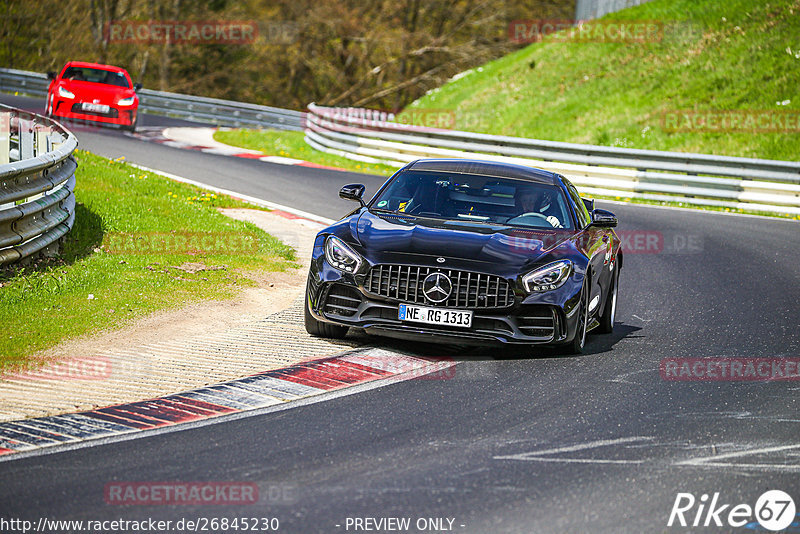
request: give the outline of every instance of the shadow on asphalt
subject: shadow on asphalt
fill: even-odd
[[[431,343],[414,342],[368,335],[362,333],[350,334],[347,340],[362,341],[366,345],[412,354],[423,357],[448,361],[508,360],[565,358],[589,356],[613,351],[614,346],[623,339],[630,337],[642,327],[621,323],[617,323],[612,334],[589,334],[584,352],[579,355],[565,354],[562,347],[500,345],[494,346],[467,346]]]

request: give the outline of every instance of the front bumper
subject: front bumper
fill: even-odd
[[[53,104],[52,111],[53,116],[66,119],[124,126],[130,126],[135,123],[138,111],[137,108],[131,106],[125,107],[118,107],[110,106],[109,113],[93,113],[84,111],[79,109],[80,103],[74,100],[60,99],[56,98]]]
[[[368,291],[359,277],[339,272],[329,267],[325,261],[319,261],[309,274],[307,302],[311,315],[319,321],[362,329],[371,334],[416,341],[440,343],[456,343],[476,345],[519,344],[557,344],[569,341],[574,335],[577,325],[577,315],[574,308],[579,298],[566,298],[565,304],[554,304],[552,298],[544,299],[552,302],[531,302],[537,296],[516,295],[511,305],[501,308],[488,309],[472,308],[473,314],[472,326],[468,328],[401,321],[398,317],[398,308],[403,299],[389,299]],[[570,287],[563,287],[564,294],[570,292]]]

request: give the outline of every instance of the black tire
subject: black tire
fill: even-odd
[[[597,333],[606,334],[612,333],[614,325],[617,305],[617,296],[619,276],[619,269],[615,266],[614,274],[612,276],[612,283],[611,292],[605,303],[602,314],[599,318],[600,325],[596,329]]]
[[[348,327],[331,324],[319,321],[312,316],[309,309],[308,292],[308,288],[306,291],[304,307],[304,321],[306,330],[311,336],[335,339],[341,339],[345,337],[349,329]]]
[[[138,121],[138,116],[137,119],[130,125],[122,127],[127,131],[131,133],[135,133],[137,127]]]
[[[584,350],[587,336],[588,318],[589,287],[585,281],[581,293],[581,302],[579,303],[578,320],[578,326],[574,338],[563,347],[566,354],[581,354]],[[589,280],[590,273],[587,271],[586,280]]]

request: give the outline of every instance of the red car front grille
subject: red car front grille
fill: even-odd
[[[76,103],[72,105],[71,112],[76,113],[87,115],[91,115],[110,118],[118,118],[119,114],[118,110],[114,108],[110,108],[110,110],[105,113],[93,111],[89,111],[82,109],[82,103]]]

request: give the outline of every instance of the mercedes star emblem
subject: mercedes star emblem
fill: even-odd
[[[452,282],[446,275],[440,272],[435,272],[430,274],[424,279],[423,286],[423,293],[428,300],[434,303],[440,303],[445,301],[450,295],[452,291]]]

